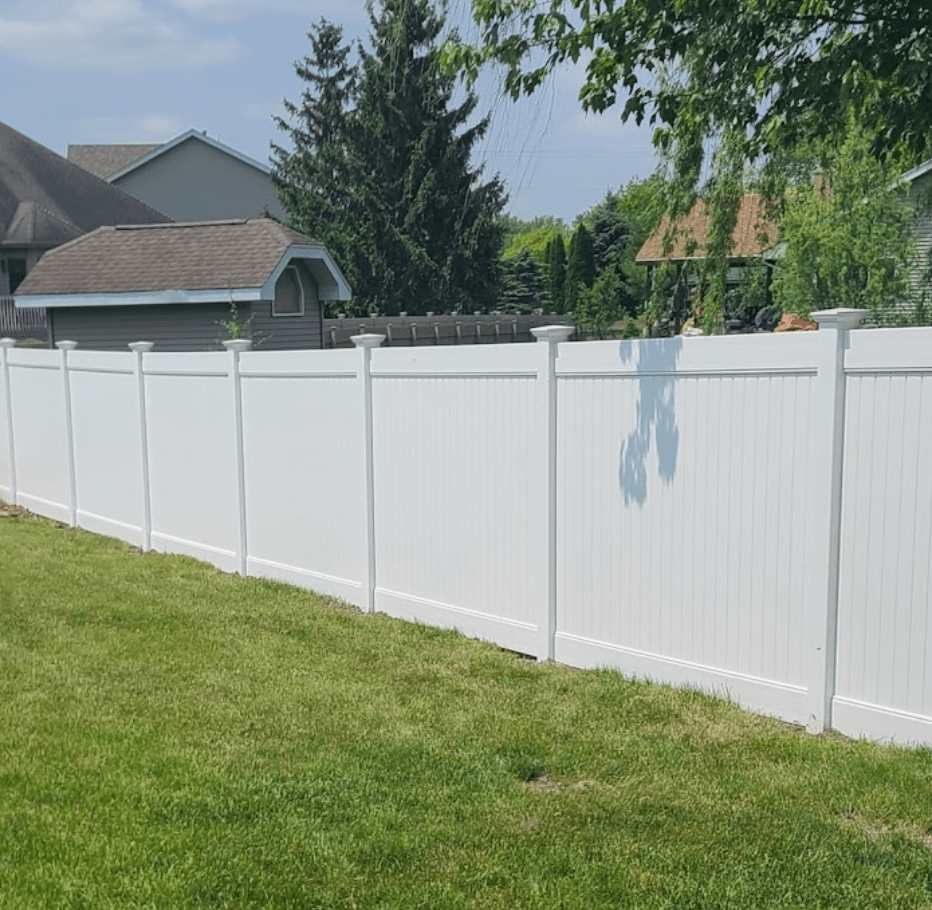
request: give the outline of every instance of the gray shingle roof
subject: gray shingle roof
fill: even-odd
[[[69,144],[67,151],[67,160],[79,166],[102,179],[106,178],[160,147],[160,144]]]
[[[259,288],[264,284],[292,245],[320,247],[314,241],[272,220],[261,218],[252,220],[135,226],[103,227],[45,254],[18,289],[16,296],[76,294],[108,294],[157,291]]]
[[[167,217],[4,124],[0,122],[0,245],[22,245],[23,202],[32,204],[34,216],[28,237],[28,246],[49,247],[62,243],[62,224],[67,223],[82,232],[90,231],[102,225],[138,223],[163,223],[169,221]],[[13,227],[13,236],[8,240],[4,238]]]

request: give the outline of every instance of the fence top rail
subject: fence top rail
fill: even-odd
[[[420,376],[451,375],[536,375],[546,362],[541,351],[545,346],[536,343],[521,345],[383,348],[377,348],[372,351],[371,371],[373,376],[402,375]]]
[[[678,336],[664,339],[584,342],[571,342],[560,345],[556,364],[557,374],[561,376],[611,375],[634,377],[692,375],[815,374],[817,366],[818,338],[814,331],[789,335],[751,335],[716,337],[690,337]]]
[[[868,372],[890,372],[897,373],[920,372],[932,372],[932,327],[910,328],[863,329],[851,333],[845,357],[845,369],[847,373]]]

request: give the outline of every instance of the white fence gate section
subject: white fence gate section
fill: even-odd
[[[0,496],[44,515],[158,550],[190,554],[230,571],[272,577],[341,597],[363,608],[462,630],[516,650],[578,666],[607,666],[660,681],[701,687],[816,730],[831,726],[849,734],[932,744],[932,475],[932,329],[858,330],[859,310],[820,313],[818,333],[566,344],[566,327],[538,328],[539,345],[379,349],[380,336],[359,336],[355,351],[158,353],[142,342],[125,354],[81,351],[64,341],[58,351],[22,350],[0,340]]]

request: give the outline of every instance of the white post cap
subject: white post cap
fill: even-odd
[[[141,341],[130,343],[128,345],[130,350],[139,353],[145,353],[151,351],[154,346],[154,342]]]
[[[6,337],[0,339],[0,348],[13,348],[16,344],[16,340],[12,338]]]
[[[64,340],[56,342],[56,347],[61,350],[66,351],[70,351],[75,349],[78,345],[78,341],[68,340]]]
[[[848,308],[835,308],[811,313],[811,318],[818,323],[820,328],[835,328],[841,330],[857,328],[866,316],[868,311],[864,309]]]
[[[567,341],[575,331],[575,327],[570,325],[551,325],[532,328],[530,333],[540,342],[545,342],[551,344],[555,344]]]
[[[226,350],[239,353],[249,350],[252,346],[253,342],[249,339],[231,339],[221,342]]]
[[[387,339],[385,335],[373,333],[365,333],[357,336],[352,336],[351,340],[357,348],[373,348],[378,347]]]

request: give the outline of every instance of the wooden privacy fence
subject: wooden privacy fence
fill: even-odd
[[[567,327],[540,328],[537,344],[384,349],[379,335],[359,335],[350,351],[251,352],[246,341],[220,353],[161,354],[142,342],[126,353],[17,349],[0,342],[0,496],[50,517],[153,549],[191,554],[229,571],[273,577],[342,597],[362,608],[461,630],[515,650],[581,667],[608,666],[664,682],[701,687],[808,727],[932,744],[932,622],[929,617],[932,516],[932,329],[853,330],[862,313],[839,310],[819,314],[818,333],[565,344]]]
[[[44,342],[48,338],[47,317],[45,309],[16,309],[14,297],[0,297],[0,337],[7,336],[15,338],[34,338]]]
[[[548,315],[461,314],[457,315],[340,317],[324,319],[323,344],[324,348],[353,348],[352,338],[358,334],[373,333],[385,336],[384,345],[388,347],[409,346],[494,344],[535,341],[531,330],[538,327],[559,323],[570,324],[570,320],[563,317]]]

